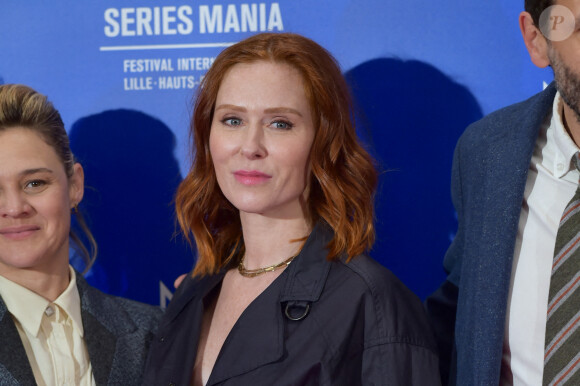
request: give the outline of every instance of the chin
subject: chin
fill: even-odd
[[[41,265],[44,259],[43,255],[39,253],[30,252],[26,253],[20,251],[17,253],[9,254],[9,257],[4,256],[0,256],[0,266],[11,267],[17,269],[31,269]]]
[[[258,197],[252,195],[251,197],[233,197],[232,199],[228,199],[232,205],[242,212],[259,213],[266,209],[268,205],[265,205],[265,199]]]
[[[240,213],[251,214],[263,215],[266,211],[263,207],[264,206],[254,205],[243,205],[241,206],[236,206]]]
[[[242,197],[239,196],[230,201],[240,212],[240,213],[255,214],[279,218],[293,218],[297,216],[304,216],[302,208],[297,197],[289,200],[280,200],[272,201],[267,197],[254,195]]]

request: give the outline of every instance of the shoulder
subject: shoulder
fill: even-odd
[[[157,324],[161,317],[163,312],[162,312],[161,308],[124,298],[106,295],[104,295],[110,298],[110,305],[112,309],[115,309],[124,311],[129,318],[139,326],[156,328]]]
[[[355,256],[348,264],[342,260],[336,262],[330,272],[328,282],[340,280],[348,292],[352,295],[358,296],[364,305],[366,332],[365,340],[377,343],[405,343],[422,347],[436,352],[435,343],[420,299],[401,282],[393,273],[370,257],[366,255]]]
[[[474,147],[495,137],[509,135],[526,135],[526,129],[535,130],[540,126],[546,115],[550,113],[552,104],[556,93],[556,88],[553,82],[546,89],[524,101],[500,109],[489,114],[468,126],[458,142],[458,146]]]
[[[323,295],[327,293],[328,303],[337,303],[326,325],[333,327],[332,331],[346,331],[349,342],[357,342],[356,346],[348,350],[348,354],[361,353],[361,373],[366,383],[379,384],[439,385],[439,380],[437,347],[422,304],[419,299],[391,272],[373,259],[365,255],[360,255],[347,262],[341,260],[332,263]]]
[[[131,326],[148,331],[155,332],[159,321],[163,313],[161,308],[124,298],[106,294],[91,286],[79,275],[77,279],[77,284],[81,300],[82,311],[90,314],[110,330],[125,330]]]
[[[342,260],[337,261],[338,268],[345,271],[352,277],[359,282],[360,290],[373,296],[380,296],[389,302],[396,301],[399,299],[418,301],[417,297],[389,270],[372,258],[364,254],[355,257],[349,262]]]

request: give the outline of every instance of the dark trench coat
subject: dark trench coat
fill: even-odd
[[[272,284],[248,306],[235,324],[224,343],[208,381],[209,385],[440,385],[435,344],[420,301],[388,270],[367,256],[357,256],[350,262],[326,260],[326,245],[333,235],[323,224],[317,224],[300,254]],[[226,271],[220,274],[201,278],[187,277],[176,292],[159,327],[158,334],[150,350],[144,384],[149,385],[189,385],[196,354],[202,318],[204,297],[220,284]]]

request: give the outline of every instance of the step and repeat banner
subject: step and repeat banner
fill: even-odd
[[[468,124],[496,109],[531,96],[552,79],[551,71],[534,68],[522,43],[517,18],[523,7],[523,0],[450,0],[442,3],[425,0],[392,1],[388,0],[285,0],[254,2],[242,1],[174,0],[0,1],[0,83],[24,83],[49,96],[60,111],[70,136],[73,151],[85,168],[87,190],[81,207],[99,244],[99,257],[86,279],[104,291],[164,306],[172,296],[174,279],[192,268],[196,255],[176,230],[172,200],[176,188],[188,169],[190,163],[188,128],[195,88],[222,49],[250,35],[265,31],[302,33],[320,43],[338,59],[355,96],[358,133],[380,164],[381,174],[377,202],[377,242],[370,254],[402,279],[422,299],[434,290],[445,277],[441,262],[456,229],[456,217],[449,194],[451,160],[455,142]]]

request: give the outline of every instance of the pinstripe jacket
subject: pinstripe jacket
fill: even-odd
[[[107,295],[90,286],[81,275],[77,273],[77,284],[81,300],[81,313],[85,334],[85,339],[95,379],[97,385],[140,385],[149,345],[156,329],[162,311],[152,306],[125,299]],[[0,386],[32,385],[36,384],[25,350],[15,325],[0,296]]]
[[[546,116],[550,113],[556,92],[555,85],[551,84],[547,89],[525,101],[494,112],[468,127],[459,140],[455,151],[452,172],[452,199],[458,214],[458,232],[445,257],[444,264],[448,277],[441,287],[427,300],[426,304],[438,342],[443,380],[452,385],[495,385],[499,383],[509,287],[520,213],[529,166],[539,130]]]

